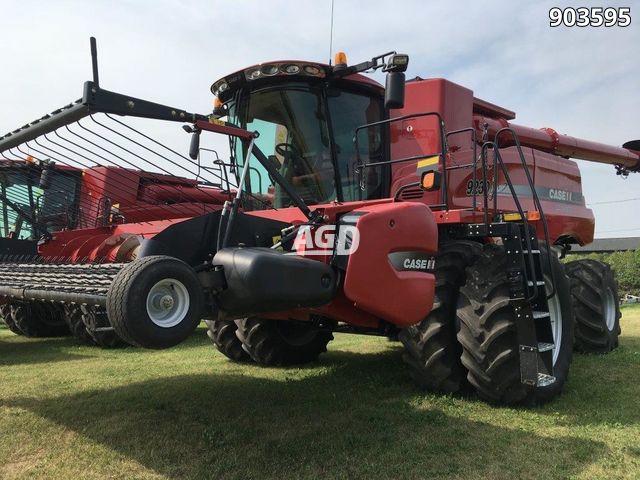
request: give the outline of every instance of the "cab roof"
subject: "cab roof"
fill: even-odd
[[[258,80],[263,81],[270,78],[277,79],[287,78],[295,80],[331,78],[333,71],[333,67],[326,64],[301,60],[278,60],[253,65],[234,72],[221,78],[211,85],[211,92],[225,102],[229,97],[231,92],[242,86]],[[340,79],[382,92],[384,88],[381,84],[367,76],[358,73],[345,76]]]

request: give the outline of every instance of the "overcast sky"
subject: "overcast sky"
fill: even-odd
[[[88,36],[98,37],[101,87],[198,112],[209,112],[212,98],[209,88],[214,80],[251,64],[280,59],[328,60],[331,1],[179,1],[175,0],[131,1],[22,1],[1,0],[0,35],[0,135],[81,96],[82,82],[90,78]],[[352,64],[393,49],[411,55],[408,77],[445,77],[472,89],[477,96],[517,112],[517,123],[535,127],[551,127],[563,133],[615,145],[640,137],[640,1],[631,0],[617,6],[631,6],[632,26],[625,28],[549,28],[548,11],[551,6],[577,6],[593,2],[495,1],[357,1],[335,0],[334,50],[345,50]],[[615,175],[613,167],[581,162],[585,196],[596,213],[596,236],[640,236],[640,174],[623,181]],[[176,138],[187,148],[188,138],[176,128]],[[600,203],[634,198],[639,200],[622,203]]]

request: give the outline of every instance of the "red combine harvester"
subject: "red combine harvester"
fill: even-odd
[[[640,168],[640,149],[637,141],[618,148],[510,124],[514,113],[473,97],[472,91],[442,79],[404,81],[409,57],[391,52],[351,67],[340,54],[334,67],[305,61],[281,61],[252,66],[213,83],[212,91],[220,101],[210,117],[182,112],[192,135],[190,158],[197,158],[201,133],[207,131],[229,136],[236,194],[222,209],[190,218],[152,222],[134,257],[107,256],[104,263],[5,264],[0,272],[0,295],[23,306],[47,301],[82,307],[106,316],[115,330],[126,342],[149,348],[168,348],[189,337],[204,316],[217,348],[230,358],[277,366],[315,361],[336,332],[399,336],[406,350],[405,360],[418,383],[432,390],[455,392],[472,386],[482,398],[495,403],[544,403],[558,394],[565,382],[572,357],[575,319],[578,334],[600,346],[604,337],[617,338],[619,311],[609,303],[617,291],[606,266],[602,271],[581,265],[568,271],[574,278],[573,296],[569,276],[557,258],[573,244],[589,243],[593,237],[594,219],[583,199],[578,168],[569,156],[615,165],[622,176]],[[168,119],[182,111],[157,105],[146,111],[143,101],[100,90],[94,82],[87,82],[81,106],[92,109],[96,98],[116,98],[115,107],[101,106],[102,111]],[[359,73],[379,69],[387,73],[386,88]],[[36,133],[27,126],[12,142],[32,141]],[[122,235],[138,227],[120,225],[112,228]],[[68,241],[87,232],[67,231]],[[64,282],[53,281],[59,270],[64,271]],[[6,150],[7,139],[0,139],[0,152]]]

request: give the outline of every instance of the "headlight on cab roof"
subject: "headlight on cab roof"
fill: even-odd
[[[326,72],[322,66],[314,64],[288,62],[286,63],[270,63],[250,68],[244,71],[245,80],[251,81],[266,77],[271,77],[279,75],[296,75],[309,76],[323,78],[326,76]]]

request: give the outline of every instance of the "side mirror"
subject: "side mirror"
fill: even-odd
[[[398,109],[404,107],[405,89],[405,74],[402,72],[388,72],[386,77],[385,94],[385,108],[390,109]]]
[[[200,147],[200,138],[201,130],[195,128],[192,133],[189,150],[189,157],[193,160],[197,160],[199,155]]]

